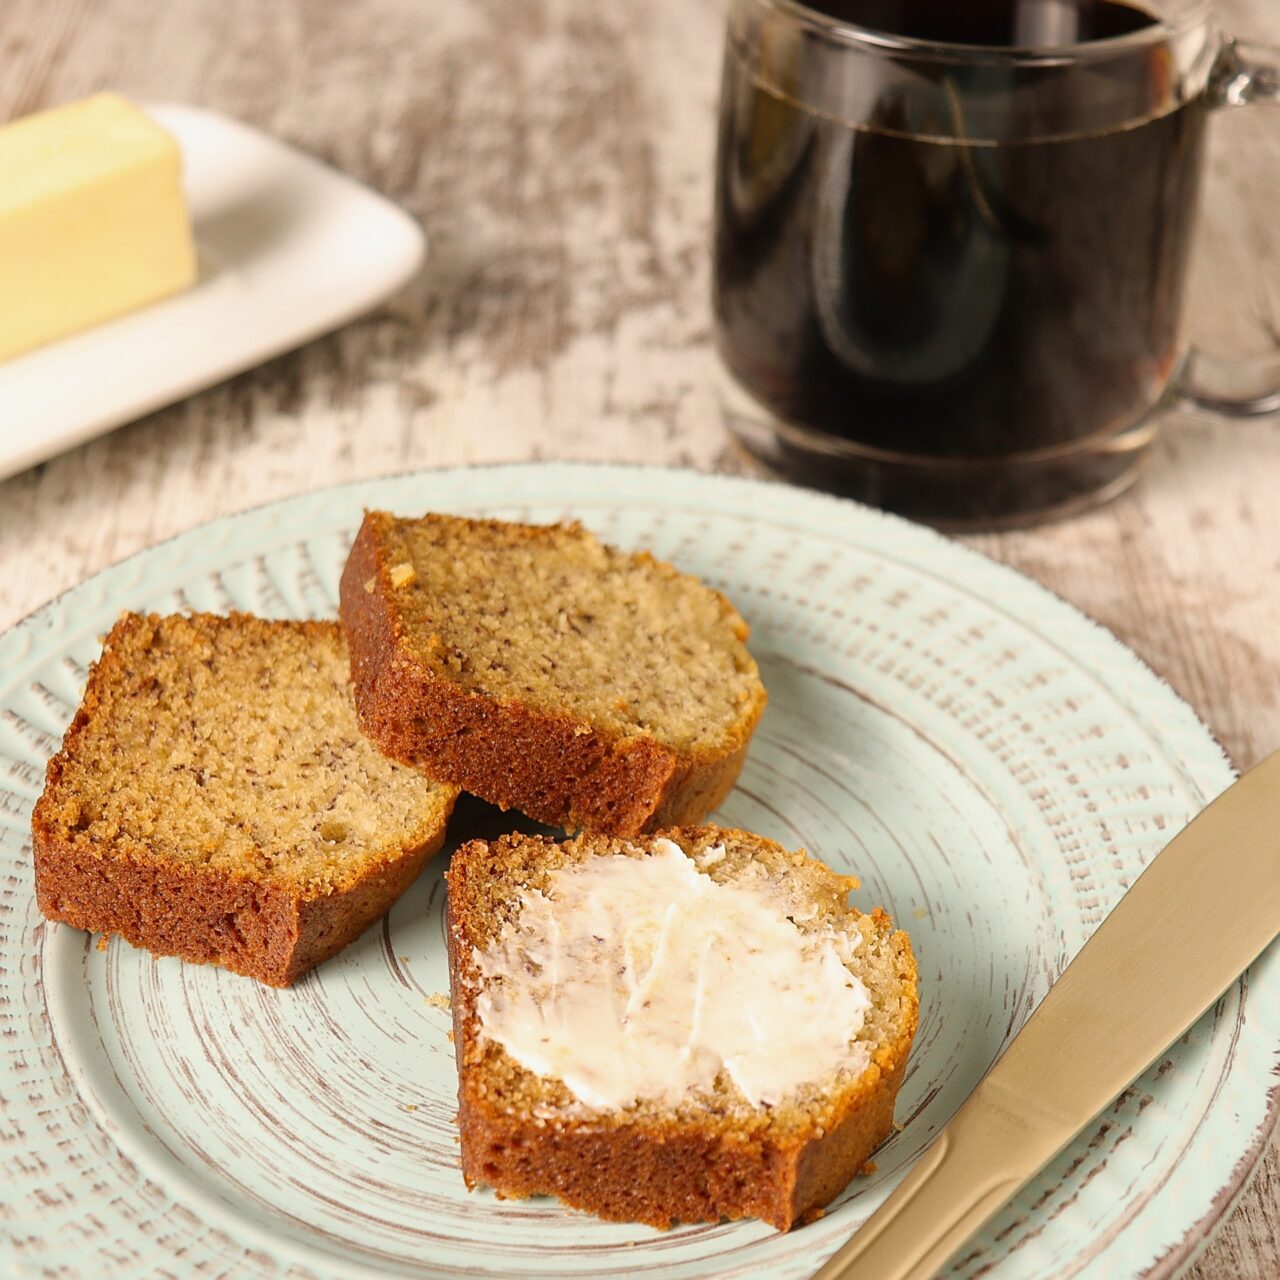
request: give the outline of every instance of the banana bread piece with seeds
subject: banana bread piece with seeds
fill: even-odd
[[[336,622],[266,621],[245,615],[146,616],[127,613],[113,627],[61,749],[51,760],[32,822],[37,898],[44,915],[82,929],[119,934],[133,945],[194,962],[215,964],[282,987],[342,948],[387,911],[441,844],[457,791],[386,759],[359,732],[352,698],[346,647]]]
[[[554,826],[625,835],[704,819],[734,786],[767,697],[745,643],[748,628],[723,595],[646,554],[626,554],[601,543],[578,524],[535,526],[441,515],[412,519],[367,511],[341,580],[341,614],[351,651],[356,703],[363,729],[387,754],[489,801]]]

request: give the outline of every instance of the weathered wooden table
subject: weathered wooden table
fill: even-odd
[[[736,472],[752,467],[724,436],[716,407],[707,306],[712,140],[724,5],[716,0],[656,0],[608,6],[589,0],[141,0],[5,0],[0,28],[0,120],[109,86],[139,99],[193,102],[243,118],[317,154],[405,204],[426,226],[432,245],[424,279],[391,305],[336,334],[0,485],[0,627],[108,563],[203,520],[330,482],[447,463],[538,458],[638,460]],[[1178,413],[1139,488],[1104,509],[1063,524],[969,541],[1041,581],[1115,631],[1190,701],[1243,767],[1280,745],[1280,677],[1273,652],[1280,624],[1280,421],[1227,424]],[[1258,111],[1222,115],[1213,123],[1212,168],[1190,320],[1193,334],[1221,351],[1262,352],[1280,338],[1280,115]],[[1280,1273],[1280,1164],[1274,1144],[1259,1177],[1192,1275],[1270,1280]],[[1280,44],[1280,7],[1272,0],[1223,0],[1227,26]]]

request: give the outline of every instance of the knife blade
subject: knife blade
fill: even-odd
[[[1217,798],[1154,858],[1060,976],[1018,1035],[895,1191],[847,1243],[814,1274],[813,1280],[914,1280],[926,1280],[1129,1083],[1193,1024],[1280,933],[1280,752],[1260,763]]]

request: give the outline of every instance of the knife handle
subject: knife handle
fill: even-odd
[[[1275,833],[1280,829],[1280,752],[1275,752],[1227,790],[1154,858],[1082,948],[1005,1052],[909,1176],[847,1244],[815,1274],[814,1280],[839,1280],[856,1272],[858,1280],[926,1280],[1009,1198],[1217,999],[1280,934],[1280,864]]]
[[[1026,1102],[985,1080],[872,1218],[812,1276],[817,1280],[904,1280],[930,1280],[969,1236],[994,1214],[1071,1138],[1071,1127],[1058,1117],[1030,1108]]]

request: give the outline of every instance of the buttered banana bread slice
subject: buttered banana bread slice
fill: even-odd
[[[368,511],[341,579],[341,614],[351,651],[356,702],[363,729],[388,754],[489,801],[558,827],[625,835],[703,819],[723,800],[736,780],[767,697],[746,645],[747,626],[723,595],[646,554],[627,554],[605,546],[579,525],[532,526],[435,514],[414,520]]]
[[[880,909],[865,916],[845,904],[854,882],[807,856],[746,832],[705,825],[631,839],[584,836],[564,843],[530,835],[467,843],[454,856],[448,874],[447,922],[463,1171],[467,1185],[488,1184],[501,1196],[550,1195],[606,1218],[652,1224],[757,1217],[785,1231],[832,1200],[888,1134],[918,1018],[917,971],[908,940]]]
[[[127,616],[116,622],[91,673],[82,703],[52,761],[32,822],[37,896],[43,914],[86,930],[120,934],[133,945],[194,962],[217,964],[281,987],[345,946],[385,912],[441,844],[457,791],[386,759],[359,732],[351,694],[348,656],[339,626],[332,622],[274,622],[245,616]]]

